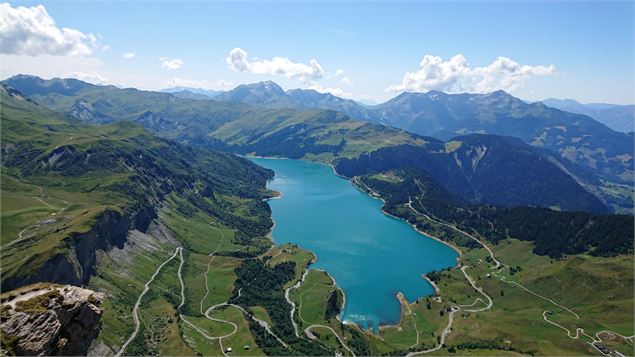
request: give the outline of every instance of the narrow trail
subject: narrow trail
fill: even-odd
[[[21,230],[18,234],[18,238],[8,243],[7,242],[7,247],[13,245],[25,240],[30,237],[25,236],[25,233],[29,230],[38,226],[47,221],[47,218],[42,218],[31,225]],[[52,209],[59,210],[49,215],[52,216],[57,216],[70,207],[70,204],[64,200],[60,200],[68,206],[62,208],[56,207],[48,203],[43,200],[44,194],[44,190],[39,186],[42,195],[41,197],[37,197],[33,196],[32,198],[38,201],[47,207]]]
[[[221,239],[216,249],[207,256],[211,257],[207,265],[207,269],[204,276],[206,293],[203,297],[200,302],[200,311],[201,315],[204,315],[203,306],[204,301],[207,297],[209,295],[209,291],[208,280],[207,278],[211,267],[211,263],[215,260],[216,254],[220,249],[221,245],[223,244],[224,240],[225,237],[223,232],[219,228],[212,226],[212,228],[216,229],[221,235]]]
[[[445,342],[446,337],[451,333],[454,319],[454,314],[458,312],[461,309],[454,307],[456,308],[452,308],[452,311],[448,313],[448,324],[442,332],[440,336],[439,343],[435,347],[425,350],[415,352],[411,352],[406,355],[406,357],[416,356],[433,352],[437,351],[442,348]]]
[[[572,314],[576,319],[580,319],[579,315],[568,308],[556,302],[552,299],[539,294],[534,292],[520,284],[514,281],[508,281],[506,277],[498,274],[496,272],[492,272],[492,275],[497,277],[501,281],[508,284],[517,286],[522,289],[535,296],[545,300],[551,303],[556,306],[561,308]]]
[[[177,276],[181,287],[180,291],[181,297],[181,301],[177,308],[177,311],[181,309],[181,307],[185,304],[185,300],[184,283],[182,276],[182,270],[184,263],[183,253],[183,249],[182,248],[179,252],[180,260],[179,269],[178,267]]]
[[[139,296],[133,308],[133,320],[135,324],[135,328],[133,332],[130,336],[121,347],[114,357],[119,357],[124,352],[126,348],[130,343],[137,335],[139,331],[140,327],[140,320],[138,311],[143,297],[150,289],[150,285],[159,273],[160,273],[161,269],[177,256],[183,248],[177,247],[173,255],[166,260],[156,269],[154,273],[145,285],[143,290]]]
[[[296,308],[295,304],[290,298],[290,291],[299,288],[305,280],[308,274],[309,270],[307,267],[303,273],[300,280],[295,284],[289,288],[285,289],[285,298],[287,302],[291,305],[290,317],[294,330],[295,335],[299,338],[298,325],[294,319],[294,315]]]
[[[198,332],[205,338],[211,341],[218,340],[221,351],[225,357],[227,355],[222,343],[222,339],[233,335],[238,331],[238,327],[234,322],[216,318],[210,316],[210,313],[217,308],[231,305],[225,302],[209,307],[205,312],[203,306],[205,300],[209,295],[208,275],[211,268],[211,264],[215,260],[216,254],[220,249],[224,241],[224,233],[218,227],[210,226],[219,232],[221,236],[221,240],[215,250],[208,255],[211,257],[208,262],[206,271],[203,277],[205,282],[205,288],[206,292],[200,302],[200,313],[209,320],[231,325],[233,329],[231,332],[220,336],[210,336],[202,329],[186,319],[184,315],[180,314],[180,318],[189,326],[196,330]],[[184,295],[182,295],[182,301],[180,307],[184,304]]]

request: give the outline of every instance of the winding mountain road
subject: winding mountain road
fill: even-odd
[[[429,220],[452,229],[470,238],[480,244],[483,248],[487,250],[491,258],[495,265],[495,269],[500,268],[503,264],[498,261],[495,257],[491,249],[485,244],[480,240],[468,233],[454,226],[440,221],[432,218],[426,214],[420,212],[413,207],[411,198],[409,196],[409,202],[404,205],[414,212],[420,215]]]
[[[314,324],[307,327],[306,327],[304,331],[306,336],[310,339],[315,340],[317,337],[310,332],[311,329],[316,328],[322,328],[330,330],[336,337],[342,346],[354,357],[356,357],[356,356],[353,351],[349,348],[343,340],[336,332],[334,329],[329,326],[321,324]]]
[[[181,247],[177,247],[173,255],[171,256],[160,265],[157,268],[154,273],[145,285],[143,290],[139,296],[133,308],[132,314],[135,327],[133,332],[121,347],[114,357],[119,357],[125,350],[130,343],[137,335],[139,331],[140,327],[140,320],[138,311],[143,297],[150,289],[150,285],[154,280],[164,266],[166,265],[172,260],[180,253],[182,249]]]
[[[429,220],[450,228],[461,233],[479,243],[482,247],[486,249],[495,265],[492,269],[491,275],[496,277],[502,282],[516,286],[537,297],[543,299],[573,315],[576,319],[580,319],[580,316],[569,308],[563,305],[558,303],[552,299],[537,293],[517,282],[513,281],[508,281],[506,277],[497,273],[506,265],[496,259],[491,249],[480,240],[466,232],[456,227],[432,218],[429,216],[416,210],[412,205],[412,201],[409,197],[409,202],[404,205],[415,213],[420,215]],[[548,323],[564,330],[569,338],[578,340],[581,334],[591,339],[591,342],[587,342],[599,352],[604,355],[608,355],[595,345],[603,340],[598,336],[602,333],[608,333],[616,335],[629,341],[633,340],[635,336],[627,337],[619,334],[615,332],[606,330],[596,333],[595,337],[590,335],[582,328],[577,328],[574,334],[565,327],[548,319],[548,311],[544,311],[542,315],[544,320]],[[492,299],[479,287],[477,287],[473,279],[464,271],[469,267],[464,266],[460,269],[472,287],[484,296],[489,301],[485,307],[477,309],[465,309],[465,311],[472,312],[480,312],[488,310],[492,307],[493,303]],[[438,348],[408,354],[408,356],[432,352],[438,350]],[[447,333],[451,329],[452,318],[443,333]],[[460,305],[464,307],[474,306],[479,300],[484,301],[478,297],[472,305]],[[442,340],[446,337],[442,333]],[[438,347],[442,345],[442,342]]]
[[[485,307],[477,309],[465,309],[465,311],[470,312],[480,312],[490,310],[493,305],[493,301],[490,296],[485,293],[482,288],[477,286],[475,282],[465,271],[469,266],[462,266],[460,269],[472,287],[476,290],[488,300]],[[473,306],[479,301],[484,301],[478,297],[473,304],[469,305],[458,305],[463,308]]]
[[[306,324],[310,324],[309,326],[304,329],[304,333],[309,339],[314,340],[316,339],[316,336],[310,332],[311,329],[319,327],[327,329],[331,331],[336,337],[340,343],[346,350],[350,352],[353,357],[357,355],[350,349],[344,341],[337,333],[334,329],[329,326],[321,324],[312,324],[303,319],[301,312],[302,304],[302,300],[300,297],[300,302],[297,308],[298,310],[298,315],[301,321]],[[296,307],[294,302],[289,299],[288,293],[291,288],[288,288],[286,292],[285,296],[287,300],[292,306],[291,319],[293,323],[295,328],[297,328],[297,325],[293,317],[294,311]],[[309,269],[306,269],[302,277],[292,288],[295,289],[299,288],[305,280],[308,273]],[[307,290],[312,288],[314,286],[310,286]]]

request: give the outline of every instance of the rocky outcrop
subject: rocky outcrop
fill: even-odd
[[[144,210],[122,214],[114,211],[107,211],[96,221],[91,230],[85,233],[72,235],[65,240],[69,249],[53,256],[49,259],[38,269],[33,273],[26,276],[14,276],[2,281],[2,292],[30,284],[44,281],[53,283],[83,286],[87,284],[94,270],[98,250],[107,250],[114,246],[122,248],[127,238],[128,232],[132,230],[146,231],[152,220],[156,217],[156,212],[152,207]]]
[[[2,313],[2,323],[0,327],[2,334],[2,349],[8,354],[37,356],[54,355],[72,356],[79,355],[86,355],[90,345],[99,332],[99,322],[102,315],[101,303],[105,295],[90,290],[68,285],[60,286],[38,284],[31,287],[22,288],[15,292],[10,292],[3,294]]]

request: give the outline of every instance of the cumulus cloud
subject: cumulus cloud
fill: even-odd
[[[136,53],[132,52],[126,52],[122,54],[122,57],[125,59],[131,59],[135,57],[136,55]]]
[[[336,68],[335,77],[337,77],[344,74],[344,70],[338,68],[337,70]]]
[[[175,70],[180,68],[183,66],[184,62],[183,60],[177,58],[173,59],[163,57],[158,59],[162,62],[162,68],[164,68],[168,70]]]
[[[483,67],[472,67],[463,55],[458,54],[446,61],[439,57],[426,54],[421,61],[419,70],[415,72],[407,72],[404,76],[401,83],[388,87],[386,92],[395,92],[408,91],[425,92],[431,90],[439,90],[452,93],[465,92],[486,93],[501,89],[509,91],[519,88],[529,79],[536,76],[544,76],[554,74],[556,70],[554,65],[538,65],[534,66],[521,64],[511,59],[504,57],[499,57],[490,64]]]
[[[39,5],[31,7],[13,7],[7,3],[1,3],[0,8],[0,54],[35,56],[45,55],[66,56],[87,56],[92,54],[93,50],[100,47],[97,36],[91,34],[87,34],[75,29],[57,27],[55,21],[48,13],[43,5]]]
[[[198,80],[182,78],[177,77],[173,77],[169,83],[169,87],[182,87],[197,88],[209,90],[226,90],[235,87],[235,85],[233,82],[225,80],[210,81],[204,80]]]
[[[294,78],[303,81],[318,79],[324,76],[325,72],[321,65],[314,59],[310,60],[308,64],[294,62],[287,58],[281,57],[275,57],[270,60],[264,59],[253,59],[249,60],[247,57],[247,52],[240,48],[235,48],[230,51],[229,55],[226,59],[229,68],[235,71],[259,74],[280,75],[289,78]]]
[[[336,96],[341,97],[350,97],[352,93],[349,93],[340,88],[325,87],[321,85],[315,83],[308,87],[309,88],[321,93],[329,93]]]

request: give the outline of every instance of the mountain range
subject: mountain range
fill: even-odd
[[[310,91],[297,90],[286,92],[271,81],[242,86],[216,97],[225,101],[180,98],[170,94],[94,85],[76,80],[59,79],[47,80],[29,76],[17,76],[4,81],[43,105],[81,121],[92,123],[109,123],[120,120],[134,121],[162,136],[183,143],[241,153],[309,159],[332,163],[337,169],[346,160],[362,160],[368,155],[379,157],[388,152],[403,158],[405,162],[428,162],[419,169],[438,174],[435,178],[448,190],[469,202],[508,205],[534,205],[556,207],[562,209],[604,212],[608,209],[632,209],[629,196],[613,187],[609,190],[601,177],[620,177],[622,166],[614,173],[609,166],[606,173],[545,149],[548,145],[528,145],[517,140],[498,140],[486,135],[463,135],[459,138],[439,140],[429,136],[422,136],[385,125],[354,119],[340,111],[317,109],[289,108],[287,104],[310,98],[313,103],[349,103],[332,96]],[[503,124],[510,121],[509,106],[513,107],[515,116],[527,116],[525,103],[501,92],[482,96],[476,106],[502,116]],[[407,93],[389,102],[394,109],[401,100],[405,111],[421,110],[443,93],[411,94]],[[558,132],[574,132],[599,127],[599,134],[623,136],[584,116],[576,116],[580,121],[570,129],[552,129]],[[497,174],[502,177],[512,200],[506,201],[496,194],[496,186],[482,186]],[[572,114],[556,111],[565,117],[552,119],[565,123]],[[445,100],[454,103],[463,97],[449,96]],[[553,113],[542,104],[538,104],[537,108]],[[260,106],[252,105],[263,101],[267,103]],[[522,132],[525,126],[520,125],[517,131]],[[553,187],[561,187],[557,195]],[[511,128],[507,128],[506,135],[510,136]],[[630,151],[625,149],[623,155],[628,156]],[[388,160],[396,165],[399,160]],[[452,150],[456,144],[461,150]],[[603,148],[607,154],[614,152]]]
[[[545,105],[565,111],[575,113],[587,115],[606,125],[614,130],[626,133],[635,131],[635,105],[622,105],[599,103],[595,103],[583,104],[573,99],[561,99],[549,98],[541,102]]]
[[[161,92],[169,93],[177,95],[181,95],[189,93],[196,95],[198,99],[207,99],[215,97],[219,94],[223,93],[223,91],[189,87],[177,86],[178,87],[173,87],[162,89]]]
[[[3,82],[0,88],[2,225],[0,267],[4,318],[30,320],[18,330],[3,323],[2,349],[12,354],[24,352],[25,331],[42,330],[47,337],[56,321],[40,317],[58,314],[56,293],[28,296],[61,284],[81,285],[105,295],[92,331],[81,338],[83,353],[94,355],[195,355],[228,355],[228,349],[207,342],[204,330],[214,334],[225,331],[206,323],[224,321],[236,327],[224,346],[243,346],[250,355],[336,355],[340,348],[328,334],[294,333],[294,329],[308,331],[299,309],[319,302],[312,319],[346,341],[354,355],[407,354],[412,340],[404,344],[390,336],[391,331],[410,331],[410,318],[396,327],[383,327],[377,335],[333,318],[343,309],[343,295],[328,274],[308,269],[316,255],[293,244],[271,245],[272,212],[266,200],[276,194],[265,187],[275,173],[235,154],[271,156],[310,160],[330,164],[336,173],[350,179],[354,186],[384,200],[382,210],[461,250],[461,268],[427,274],[442,290],[443,301],[461,301],[475,289],[496,299],[496,315],[461,316],[461,322],[497,329],[490,336],[505,336],[507,330],[543,321],[543,299],[536,299],[530,321],[522,312],[527,310],[525,289],[515,289],[488,274],[501,274],[550,296],[592,316],[602,328],[632,315],[632,261],[633,243],[632,194],[623,184],[609,183],[588,167],[569,160],[558,153],[511,136],[470,133],[439,139],[352,117],[339,110],[301,107],[268,107],[234,101],[217,101],[178,92],[173,94],[95,85],[71,79],[44,80],[33,76],[18,76]],[[423,298],[411,303],[403,301],[402,317],[418,316],[434,329],[420,336],[433,345],[452,311],[434,299]],[[448,353],[469,349],[548,354],[554,347],[535,347],[532,334],[528,343],[513,338],[514,345],[481,338],[477,347],[465,347],[474,339],[456,334]],[[316,103],[341,101],[307,91],[294,93]],[[494,253],[506,266],[493,267]],[[617,297],[610,299],[596,291],[609,291]],[[580,352],[593,348],[580,341]],[[609,214],[619,210],[631,215]],[[88,302],[101,304],[87,295]],[[281,94],[270,84],[270,92]],[[572,349],[569,344],[556,351]]]
[[[586,115],[576,114],[549,107],[541,103],[527,103],[502,91],[485,94],[448,94],[437,91],[422,93],[405,92],[386,102],[375,106],[365,106],[349,100],[311,90],[300,89],[285,91],[273,82],[260,82],[241,86],[217,96],[217,100],[240,102],[273,108],[289,107],[330,109],[345,113],[352,118],[395,127],[417,134],[435,137],[446,140],[454,136],[475,133],[485,133],[517,137],[533,146],[548,149],[575,163],[588,168],[606,180],[629,184],[634,180],[633,133],[618,132]]]

